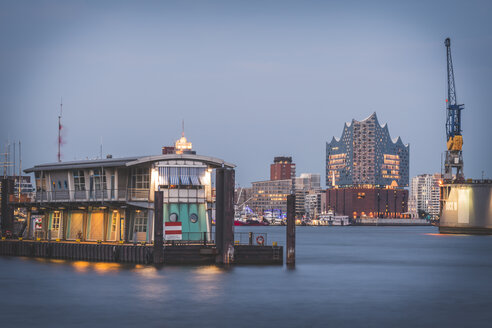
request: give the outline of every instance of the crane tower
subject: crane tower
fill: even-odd
[[[445,42],[447,57],[447,86],[448,92],[446,102],[446,124],[447,146],[444,168],[444,180],[449,181],[454,181],[459,182],[464,180],[463,167],[463,161],[462,150],[463,140],[461,126],[461,112],[464,108],[464,104],[458,104],[457,100],[453,67],[452,59],[451,55],[450,38],[446,38]]]

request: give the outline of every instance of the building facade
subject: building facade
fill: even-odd
[[[437,174],[424,174],[413,177],[411,180],[409,196],[409,210],[414,216],[418,216],[418,214],[423,212],[435,217],[439,216],[440,210],[440,188],[442,179],[441,174],[435,173]]]
[[[270,165],[270,180],[282,180],[294,178],[296,175],[296,165],[292,161],[292,157],[274,157],[274,163]]]
[[[153,241],[154,203],[154,192],[158,190],[163,191],[163,222],[181,222],[182,240],[202,240],[211,230],[211,213],[213,205],[211,177],[213,169],[221,167],[235,167],[219,159],[191,154],[169,154],[153,156],[120,158],[116,159],[110,158],[38,165],[24,171],[28,173],[34,173],[36,181],[36,193],[31,202],[23,204],[28,208],[29,226],[28,236],[56,240],[107,241],[148,242]]]
[[[375,112],[363,121],[354,120],[350,123],[345,123],[340,140],[334,137],[326,146],[326,186],[333,187],[374,186],[383,187],[387,186],[400,187],[409,187],[409,145],[404,145],[400,137],[395,140],[391,140],[387,124],[380,126]]]
[[[257,214],[262,214],[266,211],[280,211],[285,214],[287,210],[287,196],[292,193],[293,189],[292,179],[284,179],[282,180],[273,180],[252,182],[252,191],[253,195],[251,200],[248,203],[251,209]]]
[[[378,188],[372,188],[352,187],[350,188],[331,188],[326,190],[326,206],[328,210],[332,210],[338,215],[346,215],[353,218],[362,218],[366,217],[375,218],[401,218],[406,217],[408,205],[408,190],[404,189]]]

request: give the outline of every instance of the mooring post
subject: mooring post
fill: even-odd
[[[234,169],[220,168],[216,172],[216,239],[218,254],[217,262],[227,264],[233,262],[234,258],[234,224],[234,197],[235,173]]]
[[[154,245],[153,258],[154,264],[162,264],[164,261],[163,236],[163,191],[155,191],[154,198]]]
[[[296,233],[295,216],[295,195],[287,195],[287,219],[286,240],[287,246],[286,257],[286,261],[287,265],[291,265],[291,266],[295,265],[295,237]]]
[[[14,194],[14,180],[8,177],[0,179],[1,189],[1,215],[2,219],[0,222],[1,224],[0,229],[4,234],[6,230],[13,232],[13,227],[14,207],[10,204],[9,197]]]

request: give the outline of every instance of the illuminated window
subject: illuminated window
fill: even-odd
[[[52,222],[52,230],[59,230],[60,227],[61,213],[60,211],[55,211],[54,213],[53,211]]]

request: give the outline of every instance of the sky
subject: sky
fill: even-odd
[[[450,36],[458,102],[463,104],[464,171],[467,178],[492,177],[492,152],[490,132],[492,117],[489,98],[492,93],[492,22],[489,16],[492,6],[490,1],[207,1],[0,1],[0,152],[8,141],[22,142],[22,168],[57,161],[58,114],[63,97],[63,161],[99,158],[102,143],[104,157],[108,154],[118,157],[159,154],[162,146],[171,145],[181,135],[181,121],[185,119],[185,133],[198,154],[221,158],[236,165],[236,183],[246,188],[251,182],[269,178],[269,166],[275,156],[292,156],[299,172],[320,173],[324,182],[326,142],[341,135],[344,122],[364,119],[375,111],[381,124],[388,123],[390,135],[410,144],[410,176],[441,171],[441,156],[445,148],[446,53],[443,39]]]

